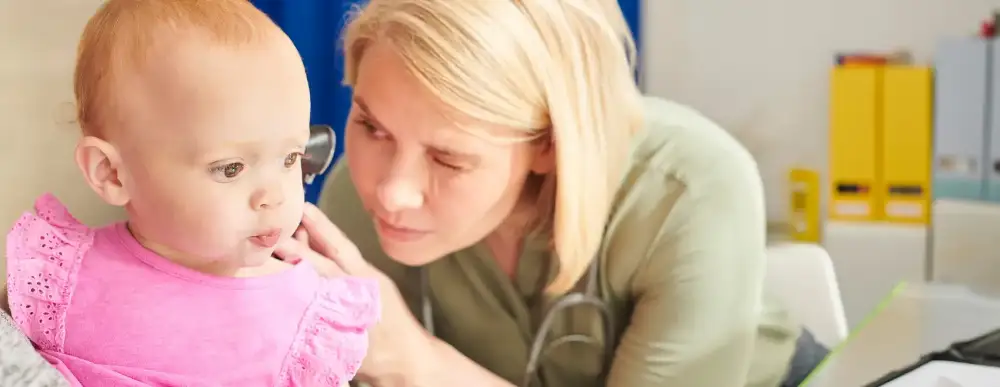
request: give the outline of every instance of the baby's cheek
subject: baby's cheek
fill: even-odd
[[[247,219],[246,215],[216,207],[206,209],[197,215],[195,219],[190,219],[185,223],[189,226],[179,232],[188,233],[188,239],[198,244],[200,249],[213,250],[220,252],[230,249],[247,237],[248,229],[253,223]]]
[[[283,228],[289,228],[294,229],[298,227],[302,220],[304,208],[304,202],[298,202],[294,203],[290,203],[282,210]]]

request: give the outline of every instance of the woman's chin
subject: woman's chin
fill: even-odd
[[[422,266],[433,262],[449,253],[420,243],[402,243],[389,240],[380,237],[380,241],[383,251],[394,261],[404,265],[413,267]]]

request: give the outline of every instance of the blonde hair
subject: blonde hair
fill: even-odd
[[[157,42],[172,38],[171,34],[197,32],[213,43],[233,46],[256,42],[269,30],[278,28],[270,19],[247,0],[110,0],[105,2],[89,20],[84,29],[78,47],[74,78],[74,88],[77,120],[85,135],[101,135],[105,126],[110,125],[116,119],[114,87],[118,75],[123,71],[136,71],[148,61],[147,55]]]
[[[601,246],[609,211],[624,171],[633,134],[642,126],[641,97],[634,80],[635,45],[616,0],[373,0],[355,11],[345,29],[345,84],[353,86],[360,70],[358,65],[367,48],[378,41],[393,46],[411,73],[450,109],[479,121],[523,129],[527,139],[551,136],[556,148],[556,172],[546,177],[539,200],[542,219],[539,226],[552,237],[560,269],[546,290],[551,293],[565,293],[583,276]]]

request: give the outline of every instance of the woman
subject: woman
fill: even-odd
[[[456,1],[444,0],[372,0],[354,14],[346,30],[346,83],[354,89],[354,101],[346,131],[346,155],[328,179],[320,209],[343,229],[343,236],[314,208],[303,220],[314,250],[333,259],[346,273],[384,277],[384,316],[359,377],[376,386],[508,386],[521,384],[532,357],[539,357],[537,369],[527,380],[537,386],[706,387],[797,385],[819,359],[804,357],[805,367],[788,368],[801,330],[780,309],[761,299],[765,262],[765,216],[760,178],[752,157],[723,130],[691,109],[640,95],[634,83],[630,54],[635,51],[621,12],[613,0]],[[608,307],[609,325],[596,309],[580,305],[557,314],[551,325],[542,321],[555,300],[594,278],[595,293]],[[301,245],[283,244],[280,253],[322,259]],[[530,347],[541,325],[549,348],[543,351]],[[415,316],[428,320],[433,337]],[[578,338],[566,343],[556,337]]]

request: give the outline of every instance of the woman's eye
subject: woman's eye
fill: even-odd
[[[232,179],[238,176],[245,168],[245,164],[241,162],[234,162],[215,167],[212,172],[218,175],[220,175],[228,179]]]
[[[388,137],[386,132],[378,128],[367,119],[363,118],[358,118],[356,121],[363,129],[368,135],[376,139],[384,139]]]
[[[298,162],[303,154],[299,152],[295,152],[286,156],[285,160],[284,161],[284,166],[287,168],[291,168],[295,166]]]
[[[442,160],[438,158],[435,158],[434,161],[441,166],[454,171],[464,171],[467,169],[463,166],[462,166],[450,163]]]

